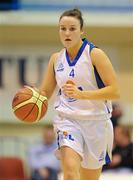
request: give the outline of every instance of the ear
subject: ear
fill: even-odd
[[[81,31],[81,35],[85,34],[84,33],[83,28]]]

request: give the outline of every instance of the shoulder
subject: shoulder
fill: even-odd
[[[93,57],[98,57],[105,56],[106,55],[104,51],[102,49],[98,48],[93,48],[90,54],[92,58]]]
[[[54,63],[57,59],[59,55],[59,52],[55,52],[57,53],[53,53],[50,58],[50,61]]]
[[[64,49],[63,49],[60,51],[52,54],[50,59],[51,63],[55,66],[59,58],[60,57],[61,57],[64,52]]]
[[[110,60],[109,59],[108,57],[104,51],[98,48],[93,48],[90,54],[92,61],[93,65],[99,64],[100,63],[104,63]]]
[[[49,67],[54,67],[59,55],[59,52],[55,52],[57,53],[53,53],[50,58],[49,61]]]

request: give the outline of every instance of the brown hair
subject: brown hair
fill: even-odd
[[[59,21],[65,16],[69,16],[74,17],[78,19],[80,23],[80,27],[82,30],[84,22],[84,21],[82,17],[82,14],[80,10],[75,8],[75,9],[68,10],[63,13],[62,14],[59,19]]]

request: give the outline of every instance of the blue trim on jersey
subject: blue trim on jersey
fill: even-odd
[[[105,86],[97,70],[95,66],[93,66],[94,68],[94,72],[97,84],[98,88],[100,89],[105,87]],[[90,54],[93,48],[97,48],[94,44],[88,41],[88,43],[90,46]],[[108,113],[110,113],[110,111],[107,105],[107,101],[105,101],[105,103]]]
[[[72,61],[71,61],[67,52],[67,49],[66,52],[66,58],[69,65],[70,66],[74,66],[77,62],[82,54],[85,48],[88,43],[87,39],[83,39],[83,43],[78,52],[74,60]]]
[[[57,141],[58,149],[60,149],[60,147],[59,136],[60,130],[58,130],[57,133]]]
[[[107,104],[107,100],[106,99],[105,103],[108,113],[110,113],[110,111]]]
[[[96,47],[94,44],[88,41],[88,43],[90,46],[90,52],[91,54],[92,49]]]
[[[99,77],[99,72],[98,74],[97,70],[95,66],[93,66],[94,68],[94,72],[97,84],[98,88],[102,88],[105,87],[105,86],[100,76]],[[88,41],[88,43],[90,46],[90,54],[92,50],[92,49],[97,47],[92,43]]]
[[[99,72],[98,74],[97,70],[95,66],[92,67],[94,67],[94,71],[97,84],[98,88],[101,89],[99,88],[104,88],[105,86],[100,76],[99,77]]]
[[[111,161],[109,156],[107,151],[105,159],[106,165],[108,165]]]
[[[90,51],[91,53],[92,49],[96,47],[93,43],[88,44],[90,45]]]
[[[98,74],[97,70],[95,66],[92,67],[94,67],[94,71],[97,84],[98,88],[100,89],[105,87],[105,86],[100,76],[99,77],[99,72]],[[108,113],[110,113],[110,111],[107,105],[107,101],[105,101],[105,105],[107,109]]]

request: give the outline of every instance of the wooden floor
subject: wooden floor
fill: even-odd
[[[133,180],[133,174],[129,174],[125,172],[126,173],[103,173],[100,178],[100,180]]]
[[[117,173],[119,172],[114,172],[102,173],[101,178],[100,176],[100,180],[133,180],[133,171],[132,173],[126,172],[122,171],[124,172],[121,172]],[[60,173],[59,180],[63,180],[63,175],[61,174]]]

